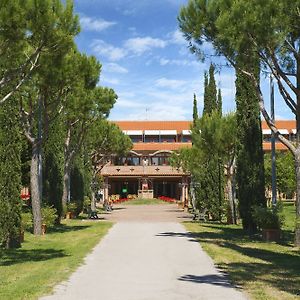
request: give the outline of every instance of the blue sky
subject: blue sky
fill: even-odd
[[[102,65],[100,85],[113,88],[118,95],[118,100],[110,115],[110,120],[191,120],[192,114],[193,93],[197,95],[199,113],[203,108],[203,81],[204,73],[209,67],[211,60],[207,59],[204,63],[197,61],[195,56],[191,54],[183,37],[178,28],[177,16],[181,6],[186,4],[188,0],[74,0],[76,13],[80,15],[81,32],[76,39],[79,50],[85,53],[96,56]],[[234,84],[235,76],[231,68],[221,66],[217,68],[216,81],[222,91],[224,112],[234,111],[235,107],[234,97],[235,93]],[[276,116],[281,119],[292,117],[277,95],[276,100]],[[268,99],[268,83],[263,81],[263,90]],[[209,44],[204,45],[206,53],[213,53]],[[213,63],[219,63],[223,60],[211,57]]]

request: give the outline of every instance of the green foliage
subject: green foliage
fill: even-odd
[[[84,185],[84,173],[83,167],[78,164],[78,158],[76,163],[74,167],[71,172],[71,185],[70,189],[71,193],[71,202],[69,203],[74,203],[75,206],[76,204],[76,214],[80,213],[81,209],[82,211],[83,202],[85,194]]]
[[[31,212],[25,212],[21,214],[21,229],[27,231],[28,231],[32,230],[33,222],[33,217]]]
[[[220,115],[222,115],[222,97],[221,90],[219,87],[218,91],[217,100],[217,110]]]
[[[76,214],[77,210],[78,210],[78,206],[76,202],[69,202],[67,205],[67,210],[68,212],[72,212],[72,213]]]
[[[265,205],[264,192],[264,181],[263,158],[259,104],[262,96],[259,84],[260,68],[271,67],[273,74],[279,74],[278,81],[280,92],[291,110],[297,115],[296,104],[293,100],[293,93],[299,94],[295,85],[291,94],[285,87],[283,83],[292,84],[287,73],[297,76],[298,50],[295,51],[300,38],[300,32],[298,27],[293,25],[298,19],[299,1],[294,1],[290,8],[288,1],[282,0],[278,1],[272,0],[262,1],[258,0],[250,1],[244,0],[236,1],[214,0],[216,1],[190,0],[188,5],[182,8],[179,17],[180,27],[189,41],[193,52],[203,57],[203,52],[201,48],[203,41],[211,41],[217,53],[224,55],[236,69],[237,73],[236,89],[237,119],[239,142],[238,146],[237,169],[238,196],[240,203],[240,210],[244,228],[250,231],[256,231],[256,226],[251,214],[251,205]],[[264,117],[268,117],[266,111],[262,108],[263,102],[260,103]]]
[[[288,199],[292,199],[296,190],[296,182],[295,165],[293,155],[289,152],[281,152],[277,151],[276,154],[276,178],[277,190],[281,193],[285,194]],[[271,190],[272,183],[271,178],[272,178],[271,173],[271,153],[265,153],[264,158],[266,185]]]
[[[196,122],[198,119],[198,112],[197,103],[196,94],[194,94],[193,107],[193,126],[195,126]]]
[[[284,216],[282,210],[282,206],[279,202],[276,206],[269,207],[253,206],[253,210],[252,213],[254,220],[258,226],[259,228],[266,229],[281,229],[282,226],[284,221]]]
[[[91,206],[91,199],[87,196],[84,197],[83,206],[83,212],[87,213],[89,210]]]
[[[196,200],[195,207],[201,210],[207,208],[214,219],[220,220],[226,211],[226,203],[224,197],[224,165],[230,163],[235,156],[236,150],[236,141],[237,137],[236,122],[236,118],[234,114],[229,114],[223,117],[221,117],[218,111],[213,111],[211,115],[207,114],[198,120],[192,130],[193,147],[189,149],[181,149],[171,155],[170,164],[176,167],[180,167],[185,171],[192,173],[192,184]]]
[[[264,177],[264,168],[261,123],[260,114],[257,96],[255,90],[248,77],[241,72],[237,72],[236,86],[237,122],[238,137],[237,160],[237,174],[238,194],[240,214],[242,218],[244,228],[251,232],[256,231],[256,225],[251,213],[251,207],[254,205],[265,206],[266,204],[265,198]],[[257,64],[257,75],[258,71],[258,62],[256,58],[251,62],[247,62],[247,66],[245,68],[250,69]],[[246,64],[243,60],[242,64]]]
[[[62,191],[64,154],[63,143],[63,133],[62,118],[61,116],[56,119],[52,125],[49,135],[44,147],[44,154],[43,177],[43,199],[46,204],[50,206],[54,206],[57,211],[59,216],[62,217],[63,215],[62,202],[61,204]]]
[[[53,207],[47,206],[43,206],[41,210],[42,214],[42,223],[45,224],[49,228],[54,226],[56,222],[57,216],[57,212],[55,208]]]
[[[205,74],[205,81],[204,102],[203,115],[207,114],[211,114],[214,110],[218,109],[217,102],[217,92],[215,78],[214,76],[215,68],[213,64],[210,65],[209,74],[209,80]]]
[[[21,224],[21,200],[20,196],[21,186],[21,141],[20,128],[18,120],[18,110],[16,106],[8,102],[1,106],[0,107],[0,246],[3,246],[7,248],[20,247],[19,237]]]

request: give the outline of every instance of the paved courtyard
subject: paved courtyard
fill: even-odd
[[[96,246],[91,254],[86,257],[85,262],[67,281],[57,286],[53,295],[41,298],[44,300],[83,299],[94,300],[98,299],[113,300],[145,300],[232,299],[246,299],[245,295],[230,284],[225,275],[218,271],[214,266],[212,261],[199,245],[180,223],[189,219],[189,215],[172,204],[168,205],[134,206],[124,205],[116,206],[113,212],[101,216],[106,219],[116,222],[104,239]]]

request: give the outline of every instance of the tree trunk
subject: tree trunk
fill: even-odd
[[[41,184],[42,180],[41,179],[42,174],[41,173],[41,146],[38,140],[33,142],[32,147],[32,155],[31,164],[30,177],[31,191],[32,209],[33,215],[34,235],[42,235],[42,224],[41,203],[42,189]]]
[[[232,182],[232,176],[230,172],[230,168],[228,168],[227,171],[227,179],[226,186],[228,197],[229,204],[230,208],[231,220],[231,224],[236,224],[235,208],[234,205],[233,191]]]
[[[70,200],[70,175],[71,171],[70,164],[67,162],[64,167],[63,184],[63,189],[62,202],[63,214],[65,213],[67,208],[67,204]]]
[[[300,247],[300,149],[299,146],[295,154],[295,158],[296,174],[296,216],[295,235],[295,245],[296,247]]]
[[[67,135],[65,142],[64,149],[64,164],[63,185],[62,205],[62,209],[63,215],[66,213],[67,209],[67,204],[70,200],[70,183],[71,163],[73,153],[70,152],[71,131],[71,128],[69,124],[68,128]]]
[[[96,203],[95,192],[93,189],[91,192],[92,199],[91,200],[91,211],[96,211]]]

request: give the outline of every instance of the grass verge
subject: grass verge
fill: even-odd
[[[293,228],[295,212],[293,205],[285,205],[286,224],[283,233],[283,240],[278,244],[273,242],[269,243],[263,242],[259,235],[248,237],[239,225],[229,225],[202,223],[184,223],[188,231],[192,233],[193,238],[200,242],[203,248],[212,258],[217,266],[222,270],[228,273],[229,277],[234,284],[241,287],[253,299],[267,300],[274,299],[300,299],[300,253],[299,249],[293,248]]]
[[[58,283],[67,279],[74,270],[82,263],[84,258],[107,232],[113,223],[103,222],[72,220],[67,220],[61,225],[54,228],[44,236],[36,237],[29,233],[25,233],[25,241],[20,249],[14,250],[0,250],[0,299],[4,299],[8,300],[13,299],[36,299],[40,296],[51,292],[52,288]]]

